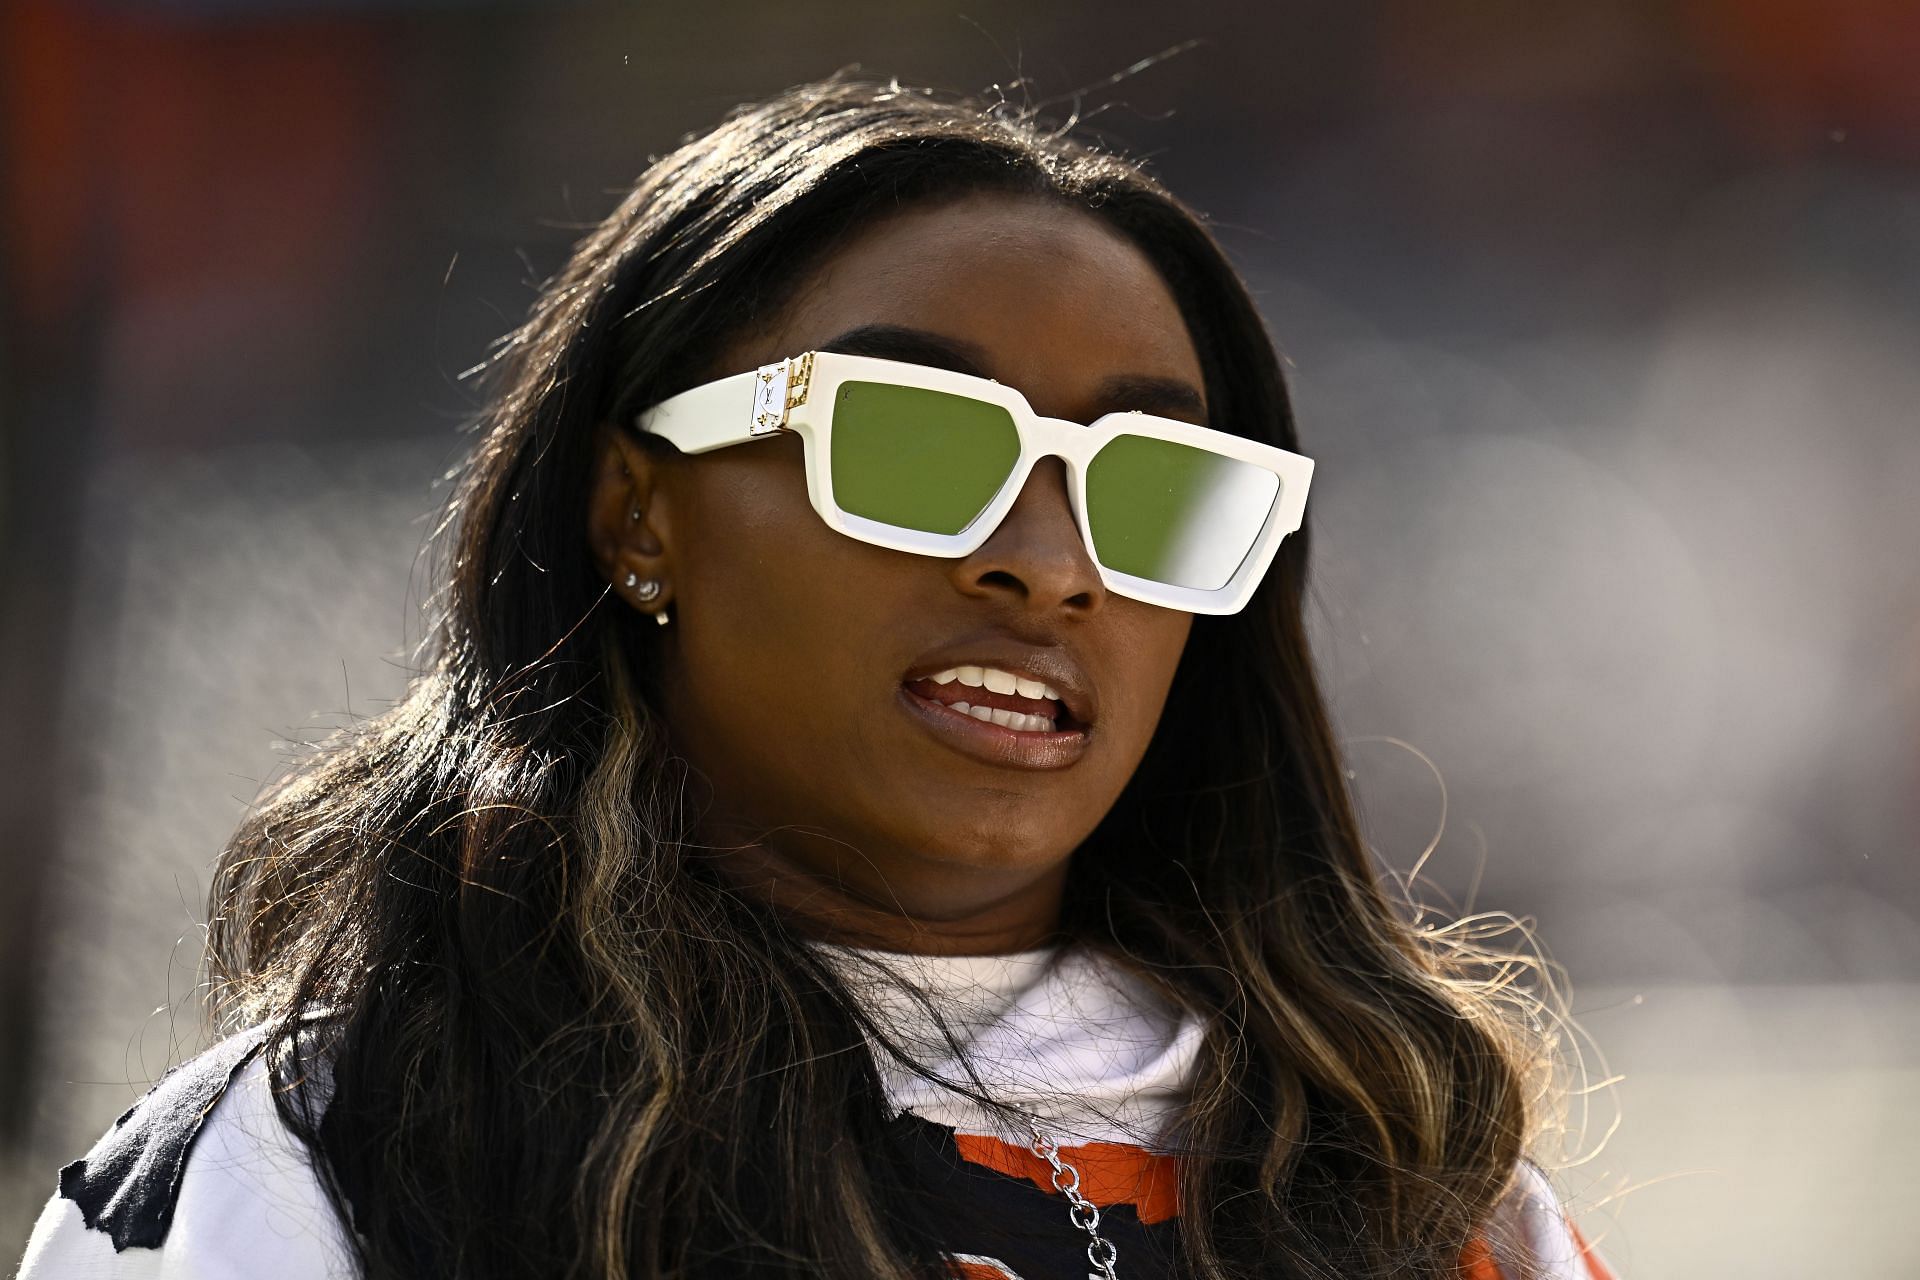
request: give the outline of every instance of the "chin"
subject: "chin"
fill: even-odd
[[[1055,868],[1069,859],[1085,833],[1076,830],[1064,833],[1055,822],[1018,823],[1005,820],[960,827],[948,826],[908,846],[922,851],[921,857],[957,868],[988,872],[1022,872],[1038,874]]]

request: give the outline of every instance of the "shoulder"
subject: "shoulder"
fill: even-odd
[[[191,1276],[212,1278],[271,1275],[289,1280],[336,1280],[354,1275],[351,1248],[303,1145],[283,1124],[274,1103],[262,1032],[256,1029],[224,1040],[170,1071],[114,1124],[86,1155],[61,1169],[57,1189],[39,1217],[18,1280]]]
[[[1616,1280],[1612,1271],[1570,1218],[1544,1172],[1530,1161],[1522,1161],[1509,1191],[1497,1207],[1484,1235],[1469,1248],[1462,1271],[1468,1280]]]

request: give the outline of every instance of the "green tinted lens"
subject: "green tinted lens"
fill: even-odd
[[[1008,410],[973,398],[925,389],[870,382],[841,383],[834,406],[829,463],[833,499],[844,512],[904,529],[947,535],[960,533],[987,507],[1011,473],[1021,449],[1017,430]]]
[[[1280,481],[1271,471],[1194,446],[1139,436],[1121,435],[1102,448],[1086,469],[1087,512],[1097,558],[1108,569],[1158,582],[1202,590],[1214,590],[1226,585],[1252,548],[1274,504]]]

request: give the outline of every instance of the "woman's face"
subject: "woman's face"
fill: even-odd
[[[711,807],[698,822],[731,875],[834,935],[915,951],[998,951],[1033,945],[1055,925],[1068,859],[1122,792],[1152,737],[1189,631],[1190,616],[1107,593],[1078,535],[1059,459],[1041,461],[1005,520],[975,554],[953,560],[882,549],[831,531],[808,504],[801,440],[788,434],[695,456],[642,449],[628,433],[606,432],[591,521],[596,555],[626,607],[636,605],[627,572],[662,582],[673,622],[662,634],[666,717],[678,748],[712,785]],[[810,273],[777,320],[736,338],[705,376],[734,374],[810,349],[904,359],[994,378],[1022,392],[1040,414],[1084,422],[1128,408],[1205,422],[1201,364],[1169,287],[1138,249],[1090,215],[1041,199],[984,194],[895,214],[857,233]],[[956,696],[925,678],[967,666],[1042,682],[1067,696],[1053,733],[992,725],[940,704]]]

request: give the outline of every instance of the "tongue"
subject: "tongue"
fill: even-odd
[[[908,683],[907,688],[922,697],[948,705],[964,701],[972,706],[980,706],[1058,719],[1062,712],[1061,704],[1051,699],[1028,698],[1015,694],[1000,694],[981,687],[965,685],[957,681],[939,684],[924,679]]]

